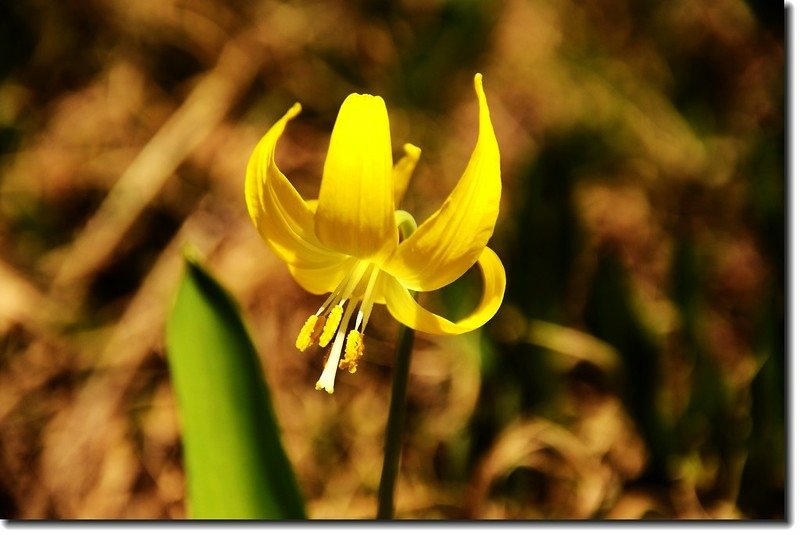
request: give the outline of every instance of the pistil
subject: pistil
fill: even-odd
[[[332,395],[334,388],[334,384],[336,372],[344,343],[346,328],[355,309],[357,301],[352,299],[348,303],[344,313],[343,320],[340,325],[338,330],[330,353],[327,359],[322,373],[314,388],[318,390],[324,390]]]

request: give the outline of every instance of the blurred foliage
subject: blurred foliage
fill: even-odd
[[[172,382],[177,393],[188,489],[187,498],[189,514],[195,519],[301,519],[305,517],[303,503],[280,439],[280,432],[256,352],[234,302],[197,260],[188,260],[184,277],[166,328],[166,339]]]
[[[439,205],[461,172],[474,142],[476,121],[470,79],[482,71],[503,160],[503,206],[493,242],[508,271],[505,307],[481,332],[448,340],[417,336],[409,388],[408,428],[399,476],[397,515],[410,518],[785,518],[786,435],[785,14],[779,5],[743,0],[625,0],[369,1],[82,0],[67,2],[0,2],[0,454],[0,514],[12,518],[180,518],[186,516],[184,475],[175,402],[163,349],[165,314],[181,277],[181,245],[193,242],[247,314],[262,359],[287,451],[312,518],[369,518],[374,514],[396,327],[381,308],[373,314],[364,363],[355,375],[344,374],[332,398],[312,390],[323,356],[296,353],[293,338],[317,300],[303,293],[255,233],[243,207],[242,186],[245,163],[260,134],[296,100],[305,108],[280,142],[278,163],[305,197],[315,197],[331,126],[344,96],[356,90],[385,96],[394,137],[423,147],[422,157],[403,207],[425,216]],[[477,301],[478,278],[473,272],[427,300],[456,317]]]

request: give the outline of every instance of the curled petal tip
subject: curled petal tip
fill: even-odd
[[[286,114],[287,119],[291,119],[295,117],[302,111],[302,107],[300,103],[299,102],[295,102],[291,108],[290,108]]]
[[[476,73],[474,80],[474,84],[475,90],[481,103],[485,103],[485,95],[482,82],[482,73]]]
[[[419,157],[421,153],[421,149],[418,147],[410,143],[405,143],[403,147],[405,153],[410,156],[415,157]]]

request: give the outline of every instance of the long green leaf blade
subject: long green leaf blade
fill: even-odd
[[[179,406],[187,478],[189,515],[194,518],[235,519],[296,519],[305,517],[303,502],[293,472],[281,443],[277,423],[256,351],[243,323],[234,300],[197,262],[188,259],[186,270],[171,317],[168,322],[166,337],[169,366]]]

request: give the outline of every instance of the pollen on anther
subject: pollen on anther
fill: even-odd
[[[339,369],[347,369],[351,373],[355,373],[357,370],[357,366],[363,355],[364,349],[363,338],[363,334],[356,330],[351,330],[348,334],[346,341],[344,358],[339,363]]]
[[[306,321],[298,334],[296,341],[296,346],[300,351],[304,351],[310,347],[320,339],[320,330],[324,319],[315,314],[310,316]]]
[[[343,309],[341,305],[337,304],[333,308],[328,315],[321,333],[319,337],[319,346],[325,348],[333,338],[335,334],[343,315]]]

